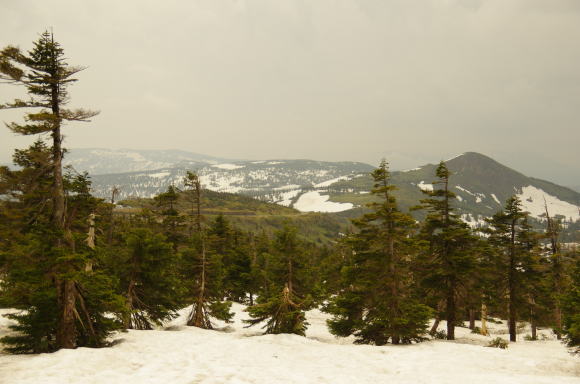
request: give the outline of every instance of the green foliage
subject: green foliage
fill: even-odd
[[[137,228],[131,230],[125,235],[126,249],[120,254],[113,256],[118,258],[115,270],[120,281],[121,290],[125,296],[128,304],[128,312],[124,319],[126,328],[145,329],[151,329],[153,325],[176,316],[176,312],[183,303],[183,294],[179,285],[175,255],[170,244],[162,234],[153,232],[146,228]]]
[[[411,262],[416,244],[411,237],[415,228],[414,219],[398,210],[395,198],[392,194],[394,187],[389,184],[389,173],[385,161],[373,173],[375,187],[372,192],[381,201],[368,206],[373,211],[352,222],[359,231],[346,237],[345,241],[351,248],[352,255],[346,259],[342,271],[341,287],[337,295],[331,298],[325,310],[334,316],[328,323],[331,333],[340,336],[356,335],[358,343],[386,344],[389,340],[395,344],[423,340],[431,310],[416,300],[411,294],[412,275],[411,270]]]
[[[4,260],[6,268],[1,285],[1,304],[19,310],[8,317],[17,322],[11,327],[14,333],[2,339],[8,351],[15,353],[30,353],[51,352],[61,348],[55,336],[58,328],[59,286],[54,282],[66,279],[72,282],[69,286],[77,315],[75,321],[75,338],[77,346],[98,347],[106,345],[107,337],[121,326],[120,322],[104,313],[119,314],[124,311],[124,299],[114,291],[115,282],[106,272],[95,253],[85,242],[88,226],[86,220],[90,213],[100,209],[102,202],[89,194],[90,180],[87,175],[66,174],[64,180],[64,186],[67,198],[69,227],[72,231],[72,237],[68,241],[74,245],[73,250],[53,246],[62,236],[62,232],[52,225],[50,200],[51,168],[47,166],[49,151],[44,142],[38,141],[26,150],[17,150],[13,160],[22,169],[15,171],[5,170],[1,177],[9,183],[6,191],[12,198],[3,202],[2,211],[9,220],[9,225],[0,228],[0,233],[11,236],[3,245],[6,251]]]
[[[505,340],[500,337],[497,337],[489,342],[487,346],[488,347],[504,349],[507,349],[509,346],[509,342]]]
[[[310,284],[309,273],[305,259],[304,245],[298,240],[296,228],[286,226],[285,228],[277,232],[272,248],[272,254],[269,258],[266,273],[267,284],[259,291],[258,303],[246,309],[252,318],[246,321],[250,326],[265,322],[265,333],[292,333],[304,336],[308,324],[305,318],[305,311],[312,308],[314,302],[310,293],[312,288]]]
[[[447,332],[444,330],[437,330],[429,333],[432,338],[434,339],[438,339],[443,340],[447,339]]]
[[[427,215],[421,229],[420,237],[426,244],[420,258],[419,275],[422,284],[425,290],[437,299],[433,301],[443,300],[445,304],[445,317],[447,324],[447,336],[449,340],[454,340],[454,332],[459,306],[457,299],[461,287],[467,287],[473,275],[477,242],[476,238],[472,235],[466,224],[461,221],[455,213],[454,201],[455,194],[449,190],[449,182],[451,174],[445,163],[441,162],[436,170],[437,181],[433,181],[433,190],[424,190],[423,192],[429,198],[421,200],[422,205],[418,208],[426,210]]]
[[[188,301],[193,302],[192,310],[189,316],[188,325],[209,329],[213,328],[212,318],[230,322],[233,315],[230,311],[231,302],[223,302],[224,294],[224,274],[223,255],[215,251],[206,239],[205,231],[192,235],[191,245],[181,251],[181,260],[182,280],[186,288],[186,296]]]
[[[568,346],[574,348],[577,353],[580,353],[580,258],[577,258],[573,275],[573,281],[567,292],[565,293],[563,303],[563,310],[564,314],[563,319],[563,330],[566,342]]]

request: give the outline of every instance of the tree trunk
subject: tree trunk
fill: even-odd
[[[486,304],[482,301],[481,308],[481,332],[480,330],[481,335],[486,336],[488,335],[487,324],[487,308]]]
[[[446,301],[446,311],[447,333],[447,340],[455,340],[455,335],[456,309],[455,296],[456,282],[453,278],[448,289]]]
[[[71,280],[60,280],[56,279],[57,291],[57,296],[59,311],[59,320],[56,335],[56,342],[58,347],[71,349],[76,347],[76,340],[75,305],[75,283]]]
[[[471,308],[469,310],[469,328],[470,330],[474,330],[475,326],[475,321],[476,313],[475,309]]]
[[[516,269],[515,260],[515,221],[512,221],[511,226],[511,235],[509,255],[509,261],[508,284],[509,294],[508,317],[510,340],[512,342],[516,342],[517,335],[516,322],[516,315],[515,276],[515,267]]]
[[[437,330],[441,320],[441,311],[442,313],[444,303],[441,299],[438,303],[437,307],[437,311],[434,323],[431,328],[429,333],[432,334],[434,334]]]
[[[205,242],[202,234],[201,244],[202,248],[201,253],[202,258],[201,262],[201,266],[200,287],[197,299],[192,308],[192,312],[188,321],[187,325],[202,328],[211,328],[211,324],[205,313],[206,291],[205,293],[206,285],[206,261]]]
[[[439,315],[436,315],[435,320],[431,328],[429,333],[432,334],[434,334],[437,330],[441,320]]]
[[[537,340],[537,326],[535,306],[535,301],[533,297],[530,297],[530,316],[531,332],[531,336],[532,340]]]
[[[113,240],[114,224],[114,210],[115,198],[117,194],[118,194],[120,190],[115,186],[113,186],[111,197],[111,205],[112,203],[111,211],[109,219],[109,226],[107,234],[107,245],[111,245]]]
[[[72,239],[72,235],[66,233],[65,224],[65,204],[64,187],[62,171],[62,160],[63,154],[61,144],[62,142],[58,84],[57,63],[55,63],[54,73],[50,73],[53,81],[51,88],[51,108],[55,119],[54,126],[51,133],[53,141],[52,153],[53,161],[52,167],[53,173],[52,198],[53,203],[52,220],[55,229],[62,231],[59,236],[63,236],[57,242],[56,247],[65,247],[69,245],[65,239]],[[54,282],[57,284],[57,304],[60,315],[57,323],[56,338],[57,346],[61,348],[75,348],[77,335],[75,319],[75,294],[74,290],[75,282],[67,279],[61,279],[57,277]],[[71,266],[65,265],[66,273]]]
[[[535,318],[535,315],[532,315],[531,322],[531,334],[532,340],[537,340],[537,326]]]

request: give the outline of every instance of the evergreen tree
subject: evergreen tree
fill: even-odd
[[[47,245],[54,261],[48,270],[52,283],[56,289],[56,324],[54,328],[56,335],[55,348],[75,348],[78,344],[77,337],[81,331],[77,329],[77,313],[82,310],[79,306],[83,302],[81,294],[77,288],[79,282],[74,280],[79,263],[74,251],[75,244],[67,218],[62,162],[64,151],[62,147],[62,125],[68,121],[87,121],[97,113],[81,109],[73,110],[63,108],[68,102],[68,86],[76,80],[73,76],[84,68],[67,66],[63,50],[50,33],[45,32],[39,38],[30,52],[24,53],[15,47],[9,46],[0,51],[0,80],[25,87],[31,97],[27,101],[18,99],[10,103],[0,105],[0,109],[27,108],[38,110],[25,114],[25,124],[13,123],[6,124],[14,133],[25,135],[48,134],[53,138],[49,161],[44,165],[50,169],[50,193],[47,197],[47,203],[51,206],[50,215],[52,229],[50,235],[45,236],[44,240],[52,242]]]
[[[459,219],[452,204],[455,194],[449,190],[449,181],[451,174],[444,162],[440,162],[436,170],[437,181],[433,182],[433,190],[422,190],[429,198],[421,200],[421,208],[427,210],[427,216],[421,230],[420,237],[428,243],[428,247],[422,256],[422,283],[440,299],[444,302],[444,314],[447,325],[447,340],[454,340],[458,309],[458,296],[462,287],[472,274],[475,263],[475,257],[476,239],[471,233],[468,226]]]
[[[305,263],[303,249],[301,244],[297,237],[297,230],[293,227],[285,226],[283,230],[277,231],[273,246],[273,253],[268,266],[268,273],[271,284],[260,293],[257,304],[246,308],[252,319],[246,321],[250,326],[265,322],[265,333],[277,334],[282,333],[292,333],[304,336],[308,325],[305,316],[305,311],[311,308],[313,304],[306,281],[308,277],[308,272],[305,268]]]
[[[563,313],[563,331],[567,345],[574,348],[575,353],[580,353],[580,259],[577,255],[572,275],[572,283],[566,293],[563,296],[562,305]]]
[[[530,229],[527,219],[527,213],[522,210],[520,200],[514,195],[507,200],[503,210],[495,214],[492,218],[487,220],[491,227],[488,231],[490,244],[494,247],[496,254],[496,266],[500,276],[499,285],[507,299],[508,315],[508,325],[510,337],[510,341],[515,342],[517,337],[516,325],[519,314],[525,305],[525,282],[530,278],[526,276],[526,271],[532,273],[533,267],[530,263]]]
[[[553,328],[559,340],[561,339],[562,325],[562,306],[561,302],[565,284],[565,277],[564,264],[562,257],[559,238],[561,230],[561,225],[559,221],[550,216],[546,201],[545,204],[545,215],[547,227],[546,230],[546,236],[549,241],[550,250],[549,259],[550,268],[549,273],[549,285],[548,289],[551,293],[551,297],[553,305]]]
[[[167,188],[167,191],[155,196],[154,200],[156,204],[160,209],[160,213],[162,217],[162,223],[164,230],[163,232],[165,236],[172,244],[174,251],[176,251],[184,238],[180,232],[179,227],[183,220],[177,209],[177,205],[179,198],[179,194],[177,188],[171,185]]]
[[[101,201],[89,195],[90,181],[86,175],[65,175],[64,184],[67,207],[67,221],[72,238],[72,253],[65,253],[53,246],[55,234],[51,222],[48,192],[51,187],[50,167],[46,167],[46,160],[51,154],[42,142],[37,142],[27,150],[17,150],[14,159],[20,170],[12,171],[5,169],[0,177],[11,185],[7,190],[12,197],[4,202],[3,211],[10,219],[9,223],[14,230],[12,241],[6,243],[7,266],[0,291],[3,304],[22,311],[7,316],[18,322],[10,328],[18,332],[16,336],[5,337],[1,340],[8,345],[7,350],[17,353],[28,353],[51,352],[60,348],[56,334],[58,324],[57,289],[47,272],[61,269],[63,257],[75,267],[68,276],[74,283],[73,287],[75,306],[76,345],[96,347],[105,345],[107,336],[122,324],[104,313],[121,314],[125,301],[113,291],[114,283],[102,267],[86,237],[90,232],[90,226],[86,219],[99,208]]]
[[[208,329],[214,328],[211,319],[214,318],[229,322],[233,315],[230,311],[231,303],[223,301],[224,295],[223,281],[224,275],[224,269],[222,261],[222,255],[208,248],[207,232],[203,224],[203,218],[201,214],[201,188],[197,174],[188,172],[184,184],[192,189],[189,190],[191,204],[190,227],[190,246],[181,252],[184,277],[189,296],[193,302],[192,309],[187,322],[188,325]],[[224,218],[220,217],[218,225],[222,225]]]
[[[358,343],[386,344],[390,340],[393,344],[406,343],[423,340],[430,314],[429,308],[417,302],[411,295],[412,276],[411,271],[411,259],[415,252],[415,243],[412,236],[416,226],[415,221],[410,215],[400,212],[392,192],[396,188],[389,183],[389,173],[385,161],[372,173],[375,183],[372,193],[382,202],[370,204],[371,212],[352,222],[360,232],[348,236],[346,241],[352,248],[351,260],[343,270],[342,288],[337,295],[332,298],[325,310],[333,315],[333,319],[328,321],[331,333],[340,336],[356,335]]]
[[[176,259],[171,245],[162,234],[153,232],[147,228],[131,229],[126,236],[126,248],[124,252],[117,256],[117,264],[114,268],[119,276],[122,291],[126,297],[128,310],[124,318],[125,327],[132,329],[152,329],[154,324],[160,325],[164,320],[170,319],[176,316],[176,312],[183,304],[182,298],[183,294],[179,286]]]

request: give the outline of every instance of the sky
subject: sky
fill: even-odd
[[[398,170],[447,159],[465,151],[481,152],[525,174],[567,185],[580,185],[580,0],[187,0],[60,1],[0,0],[0,47],[13,44],[28,51],[41,32],[51,28],[64,49],[69,64],[87,66],[70,89],[70,106],[100,110],[91,123],[74,123],[64,129],[67,148],[179,149],[227,158],[248,159],[285,159],[348,160],[377,164],[384,156]],[[9,162],[13,149],[27,146],[33,138],[18,137],[0,126],[0,162]],[[0,83],[0,102],[24,96],[24,90]],[[21,120],[22,111],[0,111],[0,121]]]

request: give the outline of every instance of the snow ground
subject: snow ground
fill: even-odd
[[[334,384],[373,383],[468,383],[473,384],[506,383],[555,384],[580,383],[580,358],[568,354],[565,348],[545,331],[541,331],[550,339],[536,342],[519,341],[511,344],[507,350],[483,347],[493,338],[471,334],[468,329],[458,328],[456,342],[437,340],[407,346],[384,346],[354,345],[351,338],[336,338],[328,333],[325,323],[328,316],[317,310],[310,311],[307,316],[310,324],[306,337],[291,335],[262,335],[259,328],[243,328],[242,319],[247,318],[242,305],[234,304],[235,322],[218,330],[205,330],[184,326],[188,309],[183,310],[180,317],[170,322],[162,329],[151,331],[131,331],[114,336],[119,343],[110,348],[92,349],[62,350],[52,354],[30,355],[0,355],[0,383],[7,384],[122,383],[126,384],[141,383],[183,384],[196,383],[330,383]],[[505,324],[489,324],[494,336],[507,337]],[[0,316],[0,335],[4,334],[9,321]],[[0,314],[8,312],[0,309]],[[444,321],[439,329],[444,329]]]

